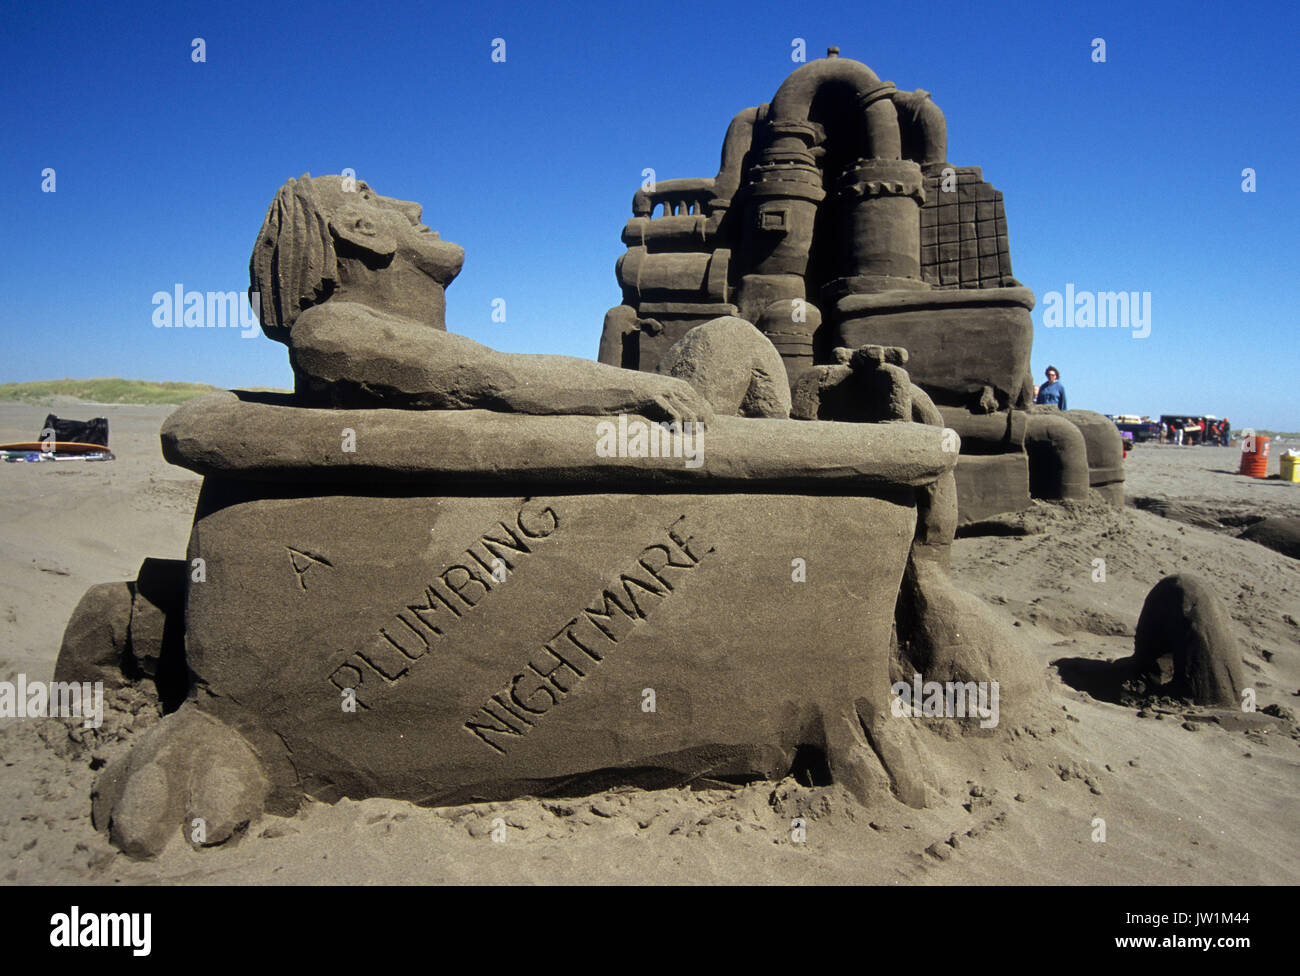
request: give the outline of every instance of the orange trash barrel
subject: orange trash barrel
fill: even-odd
[[[1241,474],[1264,479],[1267,475],[1269,446],[1269,437],[1255,435],[1253,439],[1253,450],[1246,449],[1251,443],[1252,437],[1243,438],[1243,449],[1241,457],[1240,470]]]

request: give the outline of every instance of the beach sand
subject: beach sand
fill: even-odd
[[[1009,534],[960,538],[953,549],[957,580],[1025,633],[1050,677],[1049,695],[1034,715],[994,734],[956,738],[945,751],[943,795],[935,806],[917,811],[888,798],[862,807],[839,787],[812,788],[790,779],[729,790],[620,791],[577,799],[530,799],[435,810],[386,799],[306,804],[294,818],[264,817],[234,844],[194,851],[179,836],[156,862],[134,861],[116,852],[89,822],[94,773],[158,719],[155,705],[138,692],[119,696],[101,729],[89,733],[72,720],[0,719],[0,879],[13,883],[523,883],[1294,884],[1300,881],[1300,696],[1300,562],[1235,537],[1245,523],[1260,515],[1300,515],[1300,485],[1237,476],[1238,449],[1142,445],[1128,457],[1129,508],[1036,503],[1030,512],[1001,520]],[[162,461],[157,430],[172,407],[0,404],[0,440],[31,439],[48,411],[79,418],[108,416],[115,461],[0,465],[0,609],[4,616],[0,678],[49,679],[67,618],[86,588],[99,582],[133,579],[144,556],[182,557],[200,479]],[[1236,624],[1247,675],[1262,707],[1278,705],[1278,717],[1182,708],[1139,710],[1101,702],[1063,682],[1053,661],[1126,658],[1144,596],[1163,575],[1198,573],[1215,585]],[[796,817],[805,823],[806,840],[791,835]],[[1105,582],[1094,582],[1097,558],[1105,561]]]

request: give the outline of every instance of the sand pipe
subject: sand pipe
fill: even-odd
[[[1084,499],[1088,497],[1090,477],[1085,438],[1078,428],[1058,411],[1029,414],[1025,438],[1025,445],[1029,460],[1030,493],[1032,497],[1047,500]]]
[[[942,111],[932,100],[929,92],[921,89],[911,92],[895,91],[891,97],[898,112],[903,156],[920,164],[940,163],[946,161],[947,151],[946,119]]]
[[[834,55],[808,63],[792,73],[779,88],[771,104],[770,121],[775,127],[785,123],[807,121],[814,97],[829,87],[849,88],[857,98],[864,117],[869,157],[884,159],[901,159],[901,143],[897,112],[890,98],[896,90],[892,82],[882,81],[866,64],[850,59],[842,59]],[[792,134],[774,139],[770,149],[779,151],[802,148]]]
[[[754,141],[754,129],[768,106],[748,107],[733,117],[725,135],[721,155],[719,171],[714,181],[715,198],[718,204],[729,204],[739,187],[747,156],[751,151]]]

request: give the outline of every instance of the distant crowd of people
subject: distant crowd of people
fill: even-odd
[[[1182,446],[1187,445],[1230,446],[1231,436],[1231,426],[1228,418],[1222,420],[1200,419],[1190,419],[1182,424],[1172,421],[1162,425],[1158,442]]]

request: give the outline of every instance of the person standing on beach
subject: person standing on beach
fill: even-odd
[[[1059,381],[1059,373],[1055,367],[1049,365],[1046,370],[1046,376],[1047,382],[1038,388],[1035,397],[1035,404],[1053,404],[1058,406],[1061,411],[1066,411],[1066,393],[1063,386]]]

